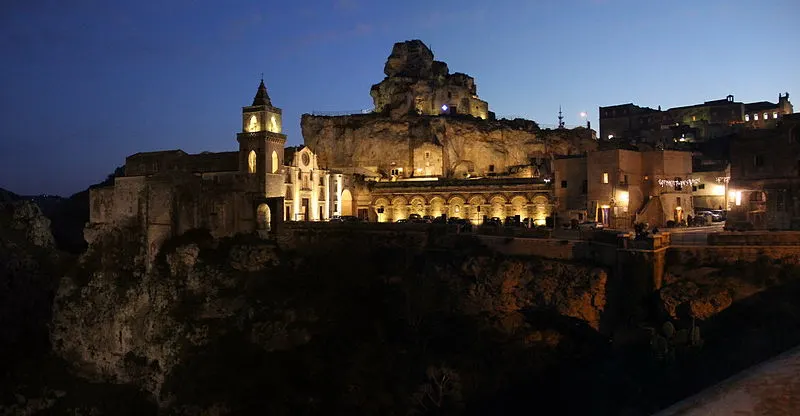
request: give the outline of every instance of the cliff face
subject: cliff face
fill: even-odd
[[[545,157],[552,153],[560,155],[579,154],[596,148],[596,141],[592,140],[590,131],[585,129],[565,130],[541,130],[532,122],[521,120],[488,121],[466,117],[412,116],[398,118],[376,115],[358,115],[339,117],[327,117],[304,115],[301,122],[302,131],[305,143],[317,153],[321,165],[331,167],[370,166],[385,170],[394,163],[410,172],[414,171],[413,150],[427,142],[441,146],[444,176],[453,176],[456,172],[472,170],[474,176],[491,172],[503,172],[512,166],[530,165],[531,158]]]
[[[530,320],[529,314],[550,313],[578,321],[586,334],[593,334],[605,308],[605,271],[548,260],[503,258],[471,249],[456,255],[408,257],[406,253],[350,247],[320,254],[288,254],[269,242],[244,237],[218,241],[199,233],[169,241],[152,272],[144,273],[136,229],[110,231],[90,247],[77,270],[64,278],[57,295],[52,337],[54,350],[70,362],[80,374],[94,380],[133,384],[152,393],[163,407],[182,414],[214,409],[223,413],[259,410],[277,414],[302,412],[315,408],[347,412],[367,408],[383,414],[425,409],[433,405],[457,409],[466,401],[501,388],[519,371],[539,371],[554,362],[556,354],[573,354],[571,343],[561,344],[570,330]],[[469,360],[482,353],[496,360],[496,369],[475,370]],[[445,375],[458,382],[431,398],[425,392]]]

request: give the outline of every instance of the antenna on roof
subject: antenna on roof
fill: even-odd
[[[565,126],[563,120],[561,105],[559,106],[558,121],[559,119],[558,126],[559,129],[563,129]]]

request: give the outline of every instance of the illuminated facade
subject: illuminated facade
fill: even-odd
[[[555,161],[556,170],[554,184],[556,188],[556,203],[559,222],[566,222],[572,219],[581,221],[583,216],[590,221],[596,221],[608,227],[626,229],[638,222],[645,222],[655,226],[664,226],[669,221],[682,222],[693,212],[692,185],[698,181],[692,174],[691,153],[674,151],[650,151],[644,152],[616,149],[589,153],[584,157],[561,158]]]

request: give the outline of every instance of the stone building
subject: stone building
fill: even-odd
[[[251,106],[242,107],[242,131],[236,135],[240,150],[232,152],[189,154],[181,150],[174,150],[138,153],[127,157],[123,176],[115,178],[113,186],[90,189],[90,220],[85,233],[88,242],[106,225],[139,225],[147,234],[149,255],[154,255],[161,243],[167,238],[194,228],[207,228],[214,236],[226,236],[260,229],[266,231],[278,226],[285,219],[319,221],[341,213],[342,205],[344,176],[320,168],[316,156],[308,147],[284,148],[286,137],[282,132],[281,109],[273,107],[262,80]]]
[[[599,107],[600,125],[600,139],[620,138],[669,145],[675,142],[683,142],[702,141],[735,133],[743,128],[773,128],[778,119],[794,111],[787,94],[779,94],[778,103],[763,102],[745,103],[735,101],[732,94],[723,99],[708,101],[701,104],[670,108],[665,110],[640,107],[631,103],[604,107]]]
[[[695,180],[692,185],[692,193],[693,203],[695,210],[704,209],[716,210],[721,209],[726,210],[730,209],[729,205],[728,190],[731,175],[730,164],[726,161],[719,161],[695,159],[696,163],[693,164],[693,171],[692,178]]]
[[[731,181],[729,185],[729,194],[731,209],[728,215],[728,222],[734,227],[765,229],[800,229],[800,114],[783,115],[775,128],[748,131],[736,137],[731,146]]]
[[[691,153],[674,151],[638,151],[615,149],[603,151],[590,152],[587,156],[557,159],[555,179],[558,218],[563,222],[573,219],[581,221],[584,213],[587,220],[600,222],[607,227],[626,229],[638,222],[645,222],[657,226],[664,226],[669,221],[681,222],[693,212],[692,185],[696,181],[692,176]]]
[[[412,213],[453,214],[446,206],[467,207],[468,214],[460,210],[458,217],[479,222],[493,198],[496,202],[487,217],[519,216],[541,222],[552,212],[553,157],[557,155],[580,155],[597,148],[594,132],[586,128],[542,130],[535,122],[521,119],[495,120],[486,102],[478,99],[474,79],[464,74],[449,74],[446,63],[433,60],[433,53],[419,40],[396,43],[385,65],[386,78],[370,90],[375,106],[374,113],[337,116],[303,115],[301,123],[305,144],[314,149],[322,166],[345,175],[345,182],[350,180],[357,189],[355,193],[346,185],[345,192],[352,195],[360,215],[375,221],[396,221]],[[418,197],[412,201],[409,189],[414,189]],[[542,192],[548,192],[547,202],[541,201]],[[500,190],[496,195],[489,188],[494,187]]]

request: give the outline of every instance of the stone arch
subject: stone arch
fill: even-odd
[[[536,194],[532,199],[531,216],[534,220],[537,225],[544,225],[547,217],[549,216],[549,208],[550,202],[549,198],[545,195],[541,194]]]
[[[353,198],[351,192],[347,189],[342,190],[341,205],[341,216],[353,216]]]
[[[481,195],[475,195],[469,198],[469,210],[468,217],[472,223],[477,225],[483,223],[483,216],[485,215],[489,216],[489,212],[486,199]]]
[[[279,160],[278,156],[277,151],[273,150],[272,152],[271,159],[271,173],[277,173],[279,168]]]
[[[411,207],[410,208],[410,214],[416,214],[422,216],[426,216],[426,202],[423,196],[416,195],[411,198],[410,203]]]
[[[408,202],[403,196],[397,196],[392,199],[391,203],[392,207],[392,217],[395,221],[400,219],[404,219],[408,217]]]
[[[527,218],[528,214],[527,209],[528,205],[528,201],[526,197],[519,195],[515,195],[517,196],[512,197],[510,202],[511,204],[512,215],[520,215],[521,219]]]
[[[269,207],[265,202],[257,206],[257,228],[260,230],[269,230],[271,223],[271,213]]]
[[[257,156],[255,151],[251,150],[248,154],[247,159],[248,173],[252,174],[256,173],[257,165]]]
[[[381,197],[375,200],[372,205],[375,212],[377,216],[378,222],[387,222],[392,220],[393,216],[392,207],[387,198]]]
[[[451,197],[448,201],[449,208],[448,209],[448,217],[466,218],[468,214],[465,209],[465,199],[458,195]]]
[[[429,202],[430,206],[430,215],[435,218],[441,216],[442,214],[446,214],[445,209],[445,201],[443,197],[437,195],[432,197]]]
[[[506,214],[506,209],[505,205],[507,201],[505,197],[501,195],[492,195],[489,200],[490,207],[488,215],[490,217],[497,217],[501,219],[501,220],[505,218]]]

